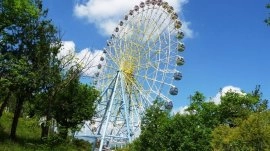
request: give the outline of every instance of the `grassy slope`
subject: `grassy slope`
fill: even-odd
[[[17,141],[15,142],[9,140],[9,134],[11,126],[12,120],[13,115],[9,113],[4,113],[2,117],[0,119],[0,151],[75,151],[80,150],[78,151],[90,150],[90,146],[88,143],[80,141],[75,141],[75,143],[70,143],[68,142],[60,144],[54,145],[49,145],[53,143],[54,139],[49,142],[45,143],[40,140],[40,136],[41,130],[38,124],[38,119],[20,118],[17,130]]]

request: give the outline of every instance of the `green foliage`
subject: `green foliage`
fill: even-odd
[[[221,98],[221,103],[219,109],[221,116],[221,122],[224,123],[231,124],[232,126],[237,123],[234,122],[235,119],[239,118],[243,119],[247,117],[251,111],[251,105],[254,103],[252,99],[249,99],[249,96],[233,92],[227,92],[226,95]]]
[[[262,100],[262,95],[260,91],[260,87],[256,86],[255,90],[253,92],[245,94],[241,94],[233,92],[227,92],[226,95],[221,97],[221,103],[219,106],[220,122],[224,124],[228,124],[232,127],[237,125],[239,120],[243,120],[247,118],[251,113],[265,111],[267,108],[267,100]]]
[[[133,151],[141,151],[145,150],[154,151],[164,150],[165,151],[188,150],[192,151],[203,150],[211,150],[210,141],[211,135],[211,129],[207,128],[204,124],[200,123],[198,117],[194,115],[183,115],[177,114],[171,119],[167,118],[166,122],[163,123],[156,128],[144,130],[138,139],[137,139],[130,145],[125,149]]]
[[[62,138],[55,134],[51,135],[49,135],[51,136],[45,139],[43,139],[43,140],[46,145],[47,146],[51,148],[54,148],[58,145],[62,143],[66,143],[66,140]]]
[[[149,109],[147,109],[146,113],[142,121],[142,128],[141,126],[142,131],[140,137],[140,138],[135,141],[134,142],[134,146],[132,146],[132,150],[140,151],[143,150],[164,150],[164,142],[163,137],[166,133],[165,128],[169,121],[169,113],[165,110],[161,110],[163,103],[161,102],[156,101]]]
[[[233,92],[229,92],[222,96],[220,105],[214,104],[214,102],[206,102],[203,94],[197,91],[191,98],[191,103],[187,110],[188,114],[177,114],[171,117],[168,112],[161,109],[162,103],[155,103],[147,112],[142,123],[142,132],[139,138],[125,148],[120,150],[140,151],[144,150],[155,151],[161,150],[168,151],[185,150],[194,151],[201,150],[205,151],[214,150],[220,151],[243,150],[269,150],[269,131],[270,122],[269,117],[269,111],[267,111],[267,100],[262,100],[262,94],[259,86],[256,86],[255,90],[250,93],[244,94],[246,93],[241,94]]]
[[[27,101],[32,101],[36,94],[40,93],[42,91],[46,91],[56,76],[60,74],[58,67],[59,62],[56,56],[59,51],[60,45],[60,41],[57,35],[57,30],[52,24],[50,20],[46,19],[47,15],[47,10],[42,9],[42,0],[2,0],[0,6],[0,18],[1,16],[0,28],[0,90],[4,88],[8,91],[10,91],[15,98],[16,102],[14,113],[14,118],[11,131],[11,138],[15,139],[17,125],[19,117],[23,108],[23,104]],[[8,103],[4,103],[5,106]]]
[[[191,115],[185,114],[187,115],[176,114],[171,121],[170,125],[168,127],[167,132],[169,133],[169,137],[166,139],[169,140],[165,143],[166,145],[166,150],[174,151],[175,150],[188,150],[192,151],[201,150],[209,150],[210,145],[209,144],[209,128],[205,127],[205,125],[201,122],[199,117],[195,115]]]
[[[269,111],[267,111],[267,100],[262,100],[262,94],[260,91],[260,87],[256,86],[255,90],[253,92],[245,94],[241,94],[232,92],[228,92],[226,95],[221,98],[221,103],[219,106],[221,124],[215,128],[212,134],[213,138],[211,142],[214,149],[217,150],[269,150],[270,140],[270,135],[269,130],[270,124]]]
[[[95,107],[94,104],[95,101],[99,95],[99,92],[93,87],[91,87],[85,84],[81,84],[79,81],[79,77],[69,82],[67,86],[60,90],[53,105],[52,106],[52,117],[56,120],[59,125],[59,128],[60,132],[63,132],[65,138],[69,128],[72,131],[78,130],[79,127],[83,124],[84,124],[84,121],[91,120],[91,119],[94,114]]]
[[[2,7],[2,9],[1,10],[10,15],[13,13],[14,16],[10,16],[13,17],[18,14],[22,15],[26,15],[24,17],[28,15],[30,15],[30,17],[34,17],[34,18],[38,17],[39,10],[33,3],[33,1],[29,0],[3,0],[1,1]],[[24,14],[19,14],[22,13]]]
[[[91,149],[91,144],[88,142],[84,140],[76,139],[75,138],[72,142],[74,145],[75,146],[78,148],[82,149],[80,150],[86,150],[84,151],[89,150]]]
[[[194,95],[189,97],[191,98],[190,99],[191,103],[190,106],[185,110],[192,114],[194,114],[199,111],[201,110],[201,106],[202,104],[205,100],[205,96],[201,93],[197,91],[196,91]]]
[[[241,123],[236,127],[231,128],[231,127],[225,125],[221,125],[216,128],[213,132],[212,147],[216,150],[224,151],[223,150],[227,151],[236,150],[251,150],[249,151],[258,150],[270,150],[270,113],[269,111],[265,111],[263,112],[257,113],[253,113],[245,120],[241,121]]]
[[[206,102],[205,97],[202,93],[196,91],[194,95],[190,97],[191,99],[191,103],[189,107],[185,110],[190,114],[186,115],[178,115],[178,116],[182,116],[182,120],[184,119],[187,121],[183,122],[182,128],[183,127],[185,127],[185,131],[180,133],[186,134],[184,135],[185,140],[184,138],[180,146],[182,146],[182,148],[184,143],[186,147],[179,150],[185,150],[189,148],[193,150],[211,150],[210,142],[211,138],[211,132],[214,127],[220,123],[219,120],[220,115],[219,114],[218,105],[214,104],[214,102]],[[177,116],[177,115],[176,114],[175,119]],[[178,126],[173,126],[176,127]]]
[[[177,114],[173,116],[169,115],[168,111],[164,110],[161,110],[162,104],[157,103],[150,107],[147,111],[142,123],[142,132],[139,138],[137,139],[125,149],[135,151],[140,151],[144,150],[155,151],[164,150],[168,151],[185,150],[195,150],[193,151],[202,150],[210,150],[211,146],[210,147],[211,133],[211,128],[207,128],[207,124],[203,123],[202,116],[203,114],[194,114]],[[194,96],[194,101],[198,106],[192,106],[198,108],[199,104],[203,104],[202,95],[201,93],[195,93],[200,95]]]
[[[219,116],[218,106],[212,102],[206,102],[205,97],[203,94],[197,91],[196,91],[194,95],[192,96],[191,97],[191,103],[189,107],[185,110],[187,111],[191,114],[193,114],[199,117],[199,120],[206,126],[210,128],[212,128],[216,125],[219,124]],[[210,119],[212,120],[209,120]]]
[[[9,89],[13,90],[21,87],[40,88],[41,84],[41,77],[44,77],[45,69],[51,68],[50,64],[52,58],[53,60],[58,52],[57,46],[56,44],[54,49],[51,44],[59,41],[55,34],[56,34],[56,29],[51,25],[50,21],[45,19],[47,12],[45,11],[41,11],[41,2],[37,0],[19,0],[21,1],[13,0],[3,0],[0,11],[1,18],[0,29],[0,49],[1,53],[0,57],[1,61],[0,67],[1,75],[1,84],[4,83],[8,86],[14,86]]]

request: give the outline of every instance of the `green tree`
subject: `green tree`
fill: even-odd
[[[53,105],[52,106],[52,114],[53,118],[57,121],[60,134],[61,137],[65,139],[67,137],[68,131],[69,129],[73,132],[77,130],[84,124],[84,121],[91,120],[95,110],[95,106],[94,104],[97,99],[98,95],[99,97],[99,92],[93,87],[91,87],[85,84],[81,84],[79,81],[79,77],[76,78],[69,82],[67,86],[60,90],[56,97],[56,99]]]
[[[34,95],[44,90],[47,82],[51,77],[50,73],[55,73],[52,71],[57,59],[56,56],[60,47],[60,41],[57,34],[56,28],[51,23],[51,21],[46,19],[47,15],[47,10],[42,9],[42,0],[2,0],[0,3],[0,57],[0,73],[1,77],[0,84],[1,88],[5,87],[14,94],[16,101],[16,105],[10,135],[12,140],[16,138],[16,130],[18,123],[18,119],[22,110],[24,102],[33,100]]]
[[[260,91],[260,86],[256,86],[255,90],[250,93],[241,93],[229,92],[221,97],[221,103],[218,105],[210,101],[206,101],[205,96],[201,93],[197,91],[190,97],[191,101],[190,106],[186,109],[187,113],[183,114],[176,113],[176,115],[172,116],[160,109],[162,105],[154,105],[148,110],[142,123],[142,132],[138,139],[137,139],[130,145],[123,150],[157,150],[173,151],[178,150],[213,150],[261,150],[268,149],[269,142],[268,131],[269,119],[265,114],[267,107],[267,100],[262,100],[262,94]],[[263,125],[259,128],[254,128],[258,124]],[[260,118],[264,118],[264,120],[256,120]],[[247,129],[250,127],[254,127],[251,129]],[[251,134],[247,134],[250,130]],[[260,140],[264,143],[259,143]],[[264,131],[265,134],[261,135]]]
[[[256,86],[254,91],[250,93],[243,93],[241,94],[233,92],[229,92],[221,97],[221,103],[218,108],[220,115],[220,125],[216,127],[212,133],[213,138],[211,142],[214,150],[223,150],[227,151],[234,150],[269,150],[269,122],[269,111],[267,111],[267,106],[268,100],[262,99],[262,94],[260,91],[260,86]]]
[[[164,136],[168,134],[165,130],[165,128],[168,124],[170,118],[168,110],[166,110],[162,109],[164,104],[161,100],[156,100],[152,106],[148,109],[147,110],[145,115],[143,119],[142,120],[141,134],[139,138],[135,140],[133,144],[131,145],[130,150],[138,151],[142,151],[146,150],[149,151],[153,151],[166,150],[165,145],[165,137]]]
[[[192,138],[198,136],[198,139],[183,140],[182,143],[185,142],[187,146],[186,146],[185,150],[188,148],[192,148],[192,150],[211,150],[210,141],[212,138],[211,133],[214,128],[220,123],[219,118],[220,117],[218,109],[218,105],[217,105],[213,102],[206,101],[206,97],[201,93],[197,91],[190,97],[191,101],[191,102],[190,106],[185,110],[188,111],[189,115],[186,115],[185,120],[186,118],[187,122],[184,122],[183,127],[187,128],[186,129],[185,132],[188,133],[184,136],[190,138]]]
[[[202,150],[211,150],[210,139],[211,141],[211,134],[212,128],[207,127],[210,122],[205,121],[211,121],[210,117],[212,111],[216,111],[215,105],[211,103],[207,104],[205,101],[205,98],[202,93],[196,91],[194,96],[191,96],[192,102],[190,108],[186,109],[190,112],[187,114],[181,114],[177,113],[175,116],[170,116],[169,112],[165,110],[161,110],[162,106],[162,103],[159,104],[158,102],[148,109],[142,123],[142,131],[140,136],[127,149],[137,151],[143,150],[156,151],[162,150],[166,151],[187,150],[195,150],[193,151]]]
[[[219,106],[220,122],[224,124],[227,124],[233,127],[237,125],[239,120],[240,121],[246,119],[251,113],[256,112],[261,112],[266,110],[267,108],[267,100],[263,100],[262,98],[262,94],[260,91],[260,86],[256,86],[255,90],[253,92],[245,94],[244,93],[242,94],[234,92],[228,91],[225,95],[221,97],[221,103]]]
[[[209,144],[209,134],[208,130],[203,123],[201,123],[198,117],[199,116],[187,114],[176,114],[176,115],[171,118],[171,119],[165,126],[164,132],[160,139],[164,149],[162,149],[167,151],[186,150],[195,151],[200,150],[209,150],[210,145]]]
[[[36,96],[34,104],[32,108],[31,112],[45,119],[41,125],[42,130],[41,134],[41,138],[44,139],[48,138],[49,134],[53,132],[54,126],[50,124],[52,124],[58,111],[54,111],[59,108],[53,107],[60,104],[59,99],[59,94],[65,94],[65,91],[70,92],[69,88],[71,83],[76,86],[80,77],[87,66],[79,63],[83,60],[80,60],[78,63],[73,61],[76,59],[74,55],[69,54],[61,58],[59,58],[58,62],[54,68],[55,70],[61,72],[52,72],[55,73],[61,73],[59,74],[54,74],[53,78],[48,79],[47,86],[46,84],[46,89],[37,95]],[[93,97],[97,95],[97,91],[95,91],[93,87],[89,87],[89,91],[91,90]],[[92,114],[88,114],[90,110],[85,113],[89,115],[86,117],[82,115],[81,118],[90,119],[92,116]],[[67,108],[74,108],[74,104],[70,103],[66,103]],[[80,110],[80,106],[84,111],[85,106],[76,105],[76,110]],[[92,105],[88,104],[88,109],[93,108],[93,103]],[[82,97],[81,100],[83,100],[82,96],[71,96],[74,97]],[[76,95],[85,95],[83,94],[76,93]],[[78,87],[74,87],[74,91]],[[91,101],[92,99],[87,98]],[[89,96],[84,96],[85,98]]]
[[[262,111],[264,112],[256,113],[252,113],[247,119],[242,121],[239,125],[240,126],[234,127],[232,128],[226,125],[221,125],[216,128],[213,132],[213,138],[211,142],[213,148],[218,151],[245,150],[249,151],[260,150],[258,151],[266,150],[270,150],[270,112],[268,111]]]

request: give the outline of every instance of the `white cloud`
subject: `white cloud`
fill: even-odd
[[[191,27],[189,27],[191,24],[191,22],[189,22],[183,21],[182,28],[183,32],[184,30],[185,36],[185,37],[189,38],[193,38],[194,34],[193,30],[189,28]]]
[[[60,48],[60,52],[58,54],[58,58],[62,58],[70,54],[75,54],[75,43],[72,41],[62,41],[62,47]]]
[[[65,67],[70,68],[72,65],[79,64],[83,67],[82,73],[83,71],[83,76],[92,76],[96,73],[97,73],[99,69],[97,68],[98,64],[100,64],[104,65],[105,61],[100,61],[101,56],[102,57],[106,58],[101,50],[96,50],[92,51],[88,48],[82,50],[78,52],[76,52],[76,50],[75,43],[72,41],[62,41],[62,45],[63,45],[58,55],[58,58],[62,59],[62,63],[69,62],[67,61],[71,60],[69,64]]]
[[[132,10],[134,6],[139,4],[142,0],[87,0],[80,3],[77,3],[74,8],[74,13],[76,17],[80,18],[85,19],[90,23],[91,23],[95,24],[98,29],[99,29],[101,34],[105,35],[109,35],[112,33],[118,22],[131,8]],[[187,4],[189,0],[168,0],[166,1],[170,4],[169,5],[173,6],[175,11],[182,16],[183,16],[183,5]],[[185,32],[186,38],[192,38],[193,36],[193,32],[189,27],[191,23],[183,20],[183,31]]]
[[[173,114],[179,113],[182,114],[188,114],[190,113],[185,110],[190,106],[182,106],[176,109],[173,109],[172,113],[173,111]]]
[[[226,86],[222,88],[221,91],[216,94],[216,95],[211,101],[215,103],[216,104],[220,104],[221,100],[220,101],[221,96],[223,96],[228,92],[233,92],[241,94],[245,95],[243,94],[246,94],[242,92],[240,88],[232,86]]]

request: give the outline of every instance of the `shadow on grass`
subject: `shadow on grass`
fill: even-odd
[[[46,143],[44,142],[40,139],[29,138],[20,136],[17,136],[15,140],[11,140],[9,134],[10,133],[5,132],[1,126],[0,124],[0,140],[1,144],[6,144],[8,146],[14,145],[13,147],[17,146],[21,148],[29,149],[33,149],[34,150],[38,148],[40,149],[41,148],[46,148]]]

